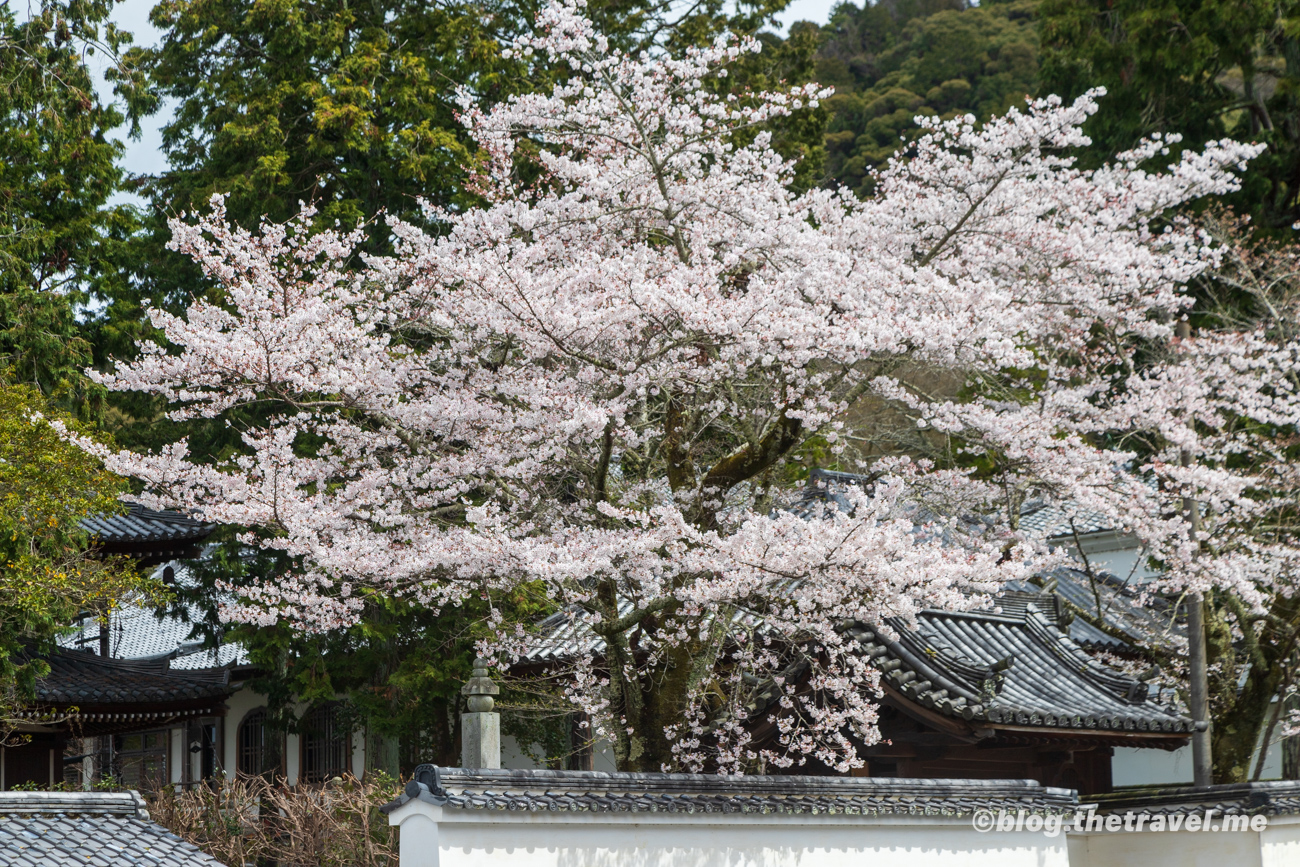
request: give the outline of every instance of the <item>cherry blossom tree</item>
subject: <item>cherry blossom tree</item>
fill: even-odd
[[[1130,384],[1127,397],[1116,406],[1148,455],[1145,465],[1171,511],[1177,509],[1185,521],[1186,543],[1171,551],[1157,543],[1152,546],[1165,570],[1164,587],[1186,594],[1191,642],[1204,642],[1201,660],[1192,646],[1189,698],[1213,724],[1203,748],[1203,776],[1218,782],[1238,782],[1250,779],[1252,758],[1273,701],[1295,677],[1300,615],[1296,593],[1300,576],[1300,551],[1296,547],[1300,498],[1296,443],[1300,428],[1300,344],[1293,336],[1296,310],[1292,307],[1282,320],[1262,321],[1250,330],[1184,329],[1166,361]],[[1209,674],[1198,675],[1197,664],[1203,661]],[[1262,769],[1263,755],[1253,768],[1256,778]]]
[[[896,387],[896,395],[922,424],[941,429],[1010,489],[1038,497],[1055,497],[1068,512],[1106,516],[1110,527],[1135,536],[1159,573],[1144,594],[1163,592],[1181,604],[1172,611],[1187,614],[1188,639],[1174,631],[1149,635],[1145,650],[1182,689],[1190,710],[1213,723],[1205,745],[1205,781],[1238,782],[1249,778],[1255,745],[1278,725],[1269,703],[1295,683],[1300,635],[1300,603],[1297,596],[1300,491],[1297,459],[1300,437],[1300,292],[1295,252],[1251,245],[1240,223],[1214,215],[1201,228],[1213,251],[1213,266],[1199,276],[1201,304],[1181,303],[1200,325],[1194,332],[1187,313],[1177,314],[1172,332],[1112,334],[1040,368],[1045,382],[1033,390],[1037,402],[1012,397],[1018,385],[1003,372],[983,380],[981,397],[969,401],[927,400]],[[1210,674],[1200,697],[1196,688],[1198,640]],[[1025,436],[1036,430],[1056,432],[1035,442]],[[1053,419],[1049,428],[1036,427],[1045,414]]]
[[[1266,752],[1276,732],[1295,735],[1297,716],[1292,698],[1300,681],[1300,604],[1297,541],[1300,537],[1300,396],[1300,255],[1293,246],[1262,242],[1250,236],[1248,223],[1227,212],[1208,224],[1226,252],[1222,264],[1204,279],[1203,325],[1187,347],[1189,354],[1200,342],[1220,351],[1210,353],[1223,380],[1234,385],[1228,396],[1247,406],[1220,414],[1219,424],[1197,423],[1197,430],[1215,436],[1223,457],[1216,465],[1233,469],[1249,479],[1249,504],[1228,524],[1223,513],[1204,510],[1211,523],[1202,557],[1215,557],[1227,552],[1246,561],[1245,576],[1253,580],[1246,596],[1215,592],[1207,597],[1208,656],[1216,676],[1209,683],[1213,719],[1214,779],[1232,781],[1261,777]],[[1296,777],[1296,741],[1284,748],[1284,778]],[[1259,388],[1240,397],[1242,373],[1252,375]],[[1265,747],[1251,769],[1249,748],[1261,741]],[[1208,416],[1204,400],[1185,406],[1200,417]]]
[[[1262,736],[1267,745],[1278,725],[1282,704],[1300,672],[1300,599],[1297,594],[1300,560],[1295,542],[1300,534],[1300,477],[1297,473],[1300,438],[1300,260],[1293,249],[1250,239],[1248,222],[1213,212],[1204,225],[1221,252],[1219,264],[1201,277],[1193,321],[1181,321],[1177,338],[1139,374],[1131,377],[1103,420],[1124,435],[1139,455],[1152,497],[1168,514],[1182,517],[1183,534],[1145,540],[1163,570],[1160,588],[1185,595],[1189,616],[1203,608],[1207,674],[1202,701],[1212,722],[1205,772],[1217,782],[1237,782],[1260,777],[1265,757],[1252,755]],[[1195,654],[1196,618],[1188,616]],[[1177,655],[1167,667],[1181,675]]]
[[[550,4],[514,52],[568,64],[573,77],[553,90],[482,109],[466,94],[462,118],[484,154],[475,182],[484,207],[430,212],[439,234],[393,221],[394,256],[355,260],[360,234],[312,232],[310,206],[295,220],[249,233],[228,223],[220,196],[204,216],[173,221],[173,248],[190,254],[221,291],[222,303],[195,302],[184,317],[152,313],[166,340],[100,378],[108,388],[153,392],[170,400],[173,418],[264,418],[241,432],[244,452],[216,462],[178,442],[154,454],[101,453],[112,468],[141,480],[156,504],[198,508],[204,519],[258,528],[253,539],[302,559],[306,573],[272,576],[224,613],[252,623],[288,618],[311,630],[350,623],[366,593],[404,594],[435,607],[533,585],[580,622],[583,635],[564,663],[568,697],[612,744],[623,770],[784,767],[815,760],[842,771],[861,764],[855,748],[876,742],[875,671],[840,631],[845,622],[909,618],[924,606],[969,607],[1048,560],[1015,530],[1020,500],[1042,490],[1121,513],[1171,550],[1186,550],[1186,521],[1125,497],[1133,455],[1097,447],[1098,418],[1125,411],[1122,354],[1136,344],[1170,341],[1191,280],[1215,262],[1215,249],[1194,226],[1167,217],[1184,202],[1235,189],[1234,173],[1256,150],[1223,141],[1154,173],[1140,168],[1168,151],[1159,139],[1097,171],[1075,169],[1069,155],[1100,92],[1069,105],[1045,98],[978,128],[971,117],[923,120],[929,132],[881,171],[872,200],[832,191],[790,192],[793,166],[773,151],[764,124],[826,97],[814,86],[760,94],[713,86],[756,41],[725,39],[673,58],[613,51],[572,2]],[[801,463],[819,455],[862,469],[865,481],[845,494],[846,507],[795,510]],[[909,422],[926,442],[958,442],[972,460],[930,460],[864,446],[863,411]],[[494,652],[510,657],[528,646],[528,629],[501,620]],[[752,735],[757,695],[777,696],[761,713],[776,734],[760,743]],[[918,370],[943,386],[925,394]]]

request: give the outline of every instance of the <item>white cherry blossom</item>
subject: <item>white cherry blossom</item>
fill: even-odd
[[[573,654],[566,694],[613,743],[623,768],[792,766],[813,758],[841,771],[861,763],[854,746],[876,742],[875,672],[836,628],[846,621],[909,617],[925,606],[967,607],[1048,561],[1014,530],[1017,495],[1046,490],[1088,508],[1106,507],[1172,553],[1187,533],[1145,494],[1127,453],[1100,450],[1093,436],[1107,425],[1154,426],[1176,440],[1167,394],[1187,391],[1177,364],[1155,375],[1123,369],[1121,349],[1169,338],[1189,281],[1214,262],[1215,250],[1193,226],[1167,219],[1183,202],[1235,189],[1234,173],[1257,149],[1221,141],[1154,174],[1141,168],[1169,146],[1158,139],[1094,172],[1075,168],[1069,154],[1101,91],[1067,105],[1050,97],[981,126],[972,119],[923,120],[930,132],[888,164],[867,202],[836,191],[790,192],[791,165],[774,151],[764,124],[827,96],[816,86],[718,96],[704,84],[758,42],[726,39],[676,58],[615,52],[570,1],[543,9],[537,35],[514,46],[568,63],[573,77],[553,90],[482,108],[463,96],[463,120],[485,154],[476,182],[484,207],[432,212],[438,233],[394,222],[395,255],[354,264],[360,233],[312,230],[313,211],[252,233],[230,225],[220,196],[203,216],[172,221],[172,248],[190,255],[221,292],[222,303],[195,302],[183,318],[151,312],[166,340],[99,378],[109,388],[162,394],[176,419],[220,418],[233,408],[256,406],[267,423],[244,432],[242,454],[214,464],[179,442],[155,454],[104,453],[110,467],[145,481],[150,504],[198,509],[204,520],[260,528],[259,540],[301,558],[306,574],[268,576],[225,615],[259,624],[285,617],[313,630],[343,627],[359,615],[361,587],[442,606],[533,582],[558,604],[582,611],[605,649]],[[865,461],[872,483],[848,493],[849,507],[796,514],[793,458],[813,439],[847,461],[854,455],[845,418],[870,398],[999,457],[996,479],[901,457]],[[1007,397],[979,386],[967,397],[920,394],[899,371],[910,364],[1005,388]],[[1167,479],[1238,507],[1244,492],[1207,469],[1177,473],[1159,463]],[[752,694],[775,683],[785,696],[770,709],[778,736],[754,743],[745,724]],[[1255,348],[1207,348],[1220,367],[1266,362]],[[496,652],[518,654],[528,635],[501,621]],[[1261,412],[1290,413],[1290,406],[1250,404]]]

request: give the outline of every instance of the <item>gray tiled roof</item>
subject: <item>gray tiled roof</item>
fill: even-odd
[[[1300,814],[1300,780],[1282,780],[1203,786],[1147,786],[1127,788],[1118,792],[1088,796],[1085,801],[1097,804],[1100,812],[1138,811],[1152,813],[1202,813],[1212,808],[1222,815],[1256,814],[1273,815]]]
[[[149,509],[137,503],[128,503],[125,515],[97,515],[86,518],[81,523],[82,528],[103,543],[131,543],[164,541],[177,542],[181,541],[198,542],[210,535],[215,527],[178,512]]]
[[[387,813],[413,799],[468,810],[697,813],[817,814],[960,816],[982,809],[1010,808],[1044,812],[1072,810],[1078,800],[1074,790],[1046,787],[1032,780],[964,780],[786,776],[725,777],[716,775],[532,770],[465,770],[421,765],[399,799],[381,808]]]
[[[1007,583],[1005,591],[996,598],[996,604],[1001,612],[1023,614],[1027,612],[1027,605],[1031,603],[1056,627],[1082,648],[1093,650],[1123,651],[1132,649],[1128,643],[1101,630],[1085,619],[1075,616],[1068,602],[1061,597],[1026,581],[1014,581]]]
[[[220,862],[150,820],[138,793],[78,793],[4,792],[0,794],[0,867],[139,867],[223,867]]]
[[[37,698],[42,704],[75,705],[82,709],[104,705],[125,704],[152,704],[191,700],[220,699],[231,693],[225,671],[215,672],[202,676],[190,672],[182,673],[169,671],[165,661],[135,661],[100,657],[85,651],[65,651],[44,657],[50,666],[50,673],[36,682]]]
[[[1072,535],[1076,532],[1081,535],[1113,529],[1111,520],[1101,513],[1049,504],[1036,504],[1027,507],[1020,517],[1019,526],[1022,531],[1048,539]]]
[[[1118,651],[1132,650],[1131,645],[1103,631],[1083,618],[1076,617],[1068,624],[1068,633],[1073,641],[1085,648],[1101,650]]]
[[[593,632],[590,627],[589,615],[577,606],[571,606],[560,610],[539,622],[527,648],[519,660],[526,664],[547,663],[567,659],[579,654],[591,653],[598,655],[605,651],[605,639]],[[751,616],[750,612],[737,607],[732,616],[732,622],[740,622]],[[633,604],[624,598],[619,605],[619,613],[622,617],[632,612]]]
[[[919,616],[916,630],[905,630],[900,622],[889,624],[899,636],[895,641],[864,625],[850,631],[884,674],[882,681],[923,706],[954,718],[1004,725],[1092,731],[1096,733],[1132,731],[1186,735],[1192,731],[1192,721],[1147,699],[1148,687],[1099,664],[1050,622],[1032,603],[1019,610],[1008,604],[1001,613],[925,611]]]
[[[197,605],[189,607],[189,620],[169,613],[160,615],[151,607],[128,602],[113,612],[110,633],[110,655],[116,658],[138,660],[168,659],[172,670],[193,670],[250,664],[247,650],[241,643],[229,642],[215,648],[205,648],[201,641],[192,639],[193,622],[204,615]],[[65,648],[98,648],[100,629],[97,620],[87,619],[78,629],[60,638],[58,643]],[[178,581],[183,574],[183,567],[176,567]]]
[[[601,654],[605,648],[604,639],[596,635],[591,629],[588,614],[575,607],[568,607],[545,618],[537,625],[537,629],[521,659],[525,663],[543,663],[557,661],[583,653]],[[631,611],[631,604],[625,601],[620,604],[620,616]]]
[[[1097,572],[1094,579],[1080,569],[1064,567],[1039,575],[1035,580],[1039,586],[1025,582],[1013,582],[1007,586],[1011,591],[1037,593],[1044,598],[1059,598],[1074,616],[1068,627],[1071,638],[1082,646],[1093,649],[1130,652],[1134,645],[1168,644],[1172,638],[1185,636],[1185,626],[1172,602],[1152,591],[1149,586],[1133,584],[1107,572]]]
[[[920,613],[915,631],[896,621],[888,625],[899,637],[893,641],[866,624],[849,631],[884,674],[882,681],[921,705],[953,718],[1003,725],[1110,732],[1159,732],[1185,738],[1191,731],[1192,721],[1148,699],[1148,687],[1092,660],[1082,648],[1025,598],[1031,593],[1001,598],[1001,611],[959,613],[929,610]],[[547,619],[523,661],[536,663],[554,661],[579,650],[599,653],[603,646],[580,613],[565,610]],[[758,698],[761,707],[779,697],[775,686]],[[1009,667],[998,673],[991,669],[1009,660]]]
[[[1149,688],[1089,659],[1082,646],[1103,650],[1131,650],[1122,635],[1137,643],[1176,628],[1159,598],[1144,595],[1113,576],[1102,576],[1096,589],[1078,569],[1062,568],[1042,577],[1043,587],[1015,581],[1000,598],[1001,614],[954,614],[929,610],[919,617],[918,630],[908,630],[900,623],[889,624],[900,637],[896,643],[876,637],[872,628],[860,627],[868,654],[876,657],[887,684],[935,711],[972,720],[1037,727],[1174,733],[1183,736],[1191,732],[1191,721],[1147,699]],[[1113,529],[1107,517],[1061,504],[1031,503],[1021,513],[1021,529],[1045,538]],[[814,470],[801,503],[820,501],[846,507],[845,487],[866,484],[866,477]],[[1066,611],[1095,612],[1099,593],[1103,610],[1092,620],[1066,617]],[[1011,665],[1004,673],[991,670],[1004,659]]]

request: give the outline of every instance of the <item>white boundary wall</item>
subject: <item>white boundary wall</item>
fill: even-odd
[[[756,814],[617,812],[475,809],[441,806],[416,798],[389,812],[389,822],[400,827],[400,867],[769,867],[1063,867],[1300,867],[1300,815],[1272,816],[1262,831],[1063,833],[1051,837],[1036,831],[976,833],[969,817],[784,813]]]
[[[1261,831],[1204,833],[1200,832],[1155,832],[1071,834],[1069,840],[1070,867],[1297,867],[1300,863],[1300,816],[1271,816],[1267,828]]]
[[[1017,832],[980,834],[973,831],[969,817],[815,815],[811,814],[621,813],[471,810],[442,807],[415,798],[389,813],[389,823],[400,826],[401,867],[716,867],[989,867],[1070,867],[1064,833],[1050,839],[1041,833]]]

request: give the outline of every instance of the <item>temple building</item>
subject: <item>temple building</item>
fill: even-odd
[[[1193,724],[1172,704],[1172,698],[1097,661],[1097,650],[1122,657],[1145,631],[1166,624],[1173,615],[1137,598],[1130,583],[1094,569],[1062,569],[1007,590],[992,609],[971,612],[923,611],[911,628],[901,622],[850,625],[847,632],[881,672],[880,743],[859,748],[866,761],[857,776],[913,778],[1028,779],[1093,795],[1109,792],[1117,785],[1179,782]],[[128,604],[114,611],[107,623],[89,616],[63,639],[19,732],[27,741],[0,748],[0,789],[61,782],[88,787],[109,775],[128,785],[187,784],[218,775],[274,772],[292,783],[319,781],[376,767],[394,770],[394,744],[348,727],[337,703],[297,707],[302,723],[287,735],[268,726],[267,700],[249,687],[257,672],[241,644],[206,645],[190,637],[198,610],[178,616]],[[88,522],[103,550],[137,556],[167,580],[185,580],[184,559],[194,558],[212,528],[183,515],[132,506],[125,516]],[[601,650],[579,612],[561,611],[539,624],[531,649],[517,664],[519,672],[540,671],[576,653]],[[571,769],[614,770],[610,752],[602,744],[584,745],[575,730]],[[770,718],[777,696],[775,688],[758,696],[750,712],[756,743],[776,736]],[[524,745],[505,737],[502,747],[507,768],[537,767]],[[1103,575],[1105,618],[1086,617],[1097,598],[1096,576]],[[1076,520],[1064,544],[1082,538]],[[800,773],[833,773],[813,763]],[[1095,540],[1109,531],[1088,525]],[[1062,521],[1039,514],[1054,528]]]

